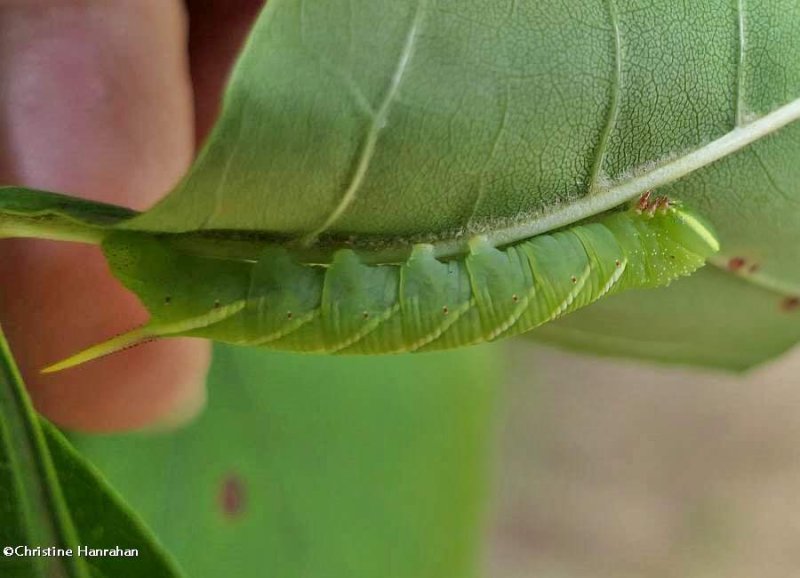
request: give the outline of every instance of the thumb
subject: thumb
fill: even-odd
[[[193,150],[191,93],[185,45],[185,18],[178,0],[135,0],[112,2],[67,3],[59,1],[0,1],[0,181],[59,191],[142,209],[164,194],[187,169]],[[137,428],[190,416],[202,407],[209,354],[206,342],[176,339],[142,346],[62,373],[44,376],[38,369],[83,347],[141,323],[146,316],[136,300],[111,277],[98,248],[41,241],[4,241],[0,246],[0,317],[38,410],[60,425],[83,430],[104,431]]]

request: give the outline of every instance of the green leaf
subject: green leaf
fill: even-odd
[[[773,132],[800,117],[800,50],[786,45],[788,35],[800,21],[789,0],[737,10],[735,3],[707,1],[678,6],[671,2],[622,1],[565,3],[555,0],[488,8],[484,1],[289,1],[269,4],[254,29],[229,85],[223,114],[210,141],[184,182],[155,208],[126,226],[151,230],[231,229],[281,232],[307,239],[325,232],[335,235],[421,235],[439,239],[449,231],[485,232],[505,242],[578,220],[682,177]],[[746,39],[739,20],[746,19]]]
[[[21,546],[48,548],[70,549],[73,555],[21,556],[4,554],[0,559],[0,575],[17,578],[137,578],[144,576],[155,578],[171,578],[181,575],[170,558],[152,538],[142,524],[91,466],[72,449],[60,433],[51,425],[36,417],[4,337],[0,331],[0,520],[0,548]],[[95,549],[137,549],[138,555],[133,557],[86,556],[78,551],[83,546]]]
[[[614,304],[596,306],[537,336],[598,351],[731,367],[756,364],[788,348],[800,338],[796,322],[779,306],[800,294],[800,162],[800,126],[780,130],[800,117],[800,12],[792,0],[763,3],[710,0],[688,3],[641,1],[488,3],[475,1],[286,1],[269,4],[254,30],[231,80],[221,121],[191,173],[162,203],[125,226],[165,231],[240,229],[267,231],[307,243],[322,236],[321,242],[381,240],[381,249],[413,239],[435,240],[440,256],[459,251],[471,233],[482,232],[498,245],[569,224],[631,199],[653,187],[687,201],[711,220],[721,234],[723,253],[713,264],[721,270],[685,284],[697,295],[693,304],[714,302],[718,307],[686,307],[684,288],[660,290],[648,298],[616,297],[634,323],[621,323]],[[681,329],[686,345],[667,354],[632,344],[646,333],[649,341],[674,340]],[[637,330],[634,320],[651,315],[654,301],[663,316],[656,333]],[[700,338],[714,328],[736,330],[724,339]],[[732,314],[744,292],[749,306]],[[746,261],[733,275],[727,263]],[[574,340],[565,328],[581,329]]]
[[[89,559],[93,578],[139,578],[143,576],[150,578],[171,578],[183,576],[171,555],[159,544],[139,517],[107,482],[96,468],[78,453],[55,427],[43,421],[43,426],[62,488],[82,544],[95,549],[135,549],[139,553],[134,557],[93,557]]]
[[[89,570],[83,559],[78,557],[20,557],[8,555],[4,548],[28,545],[77,550],[79,541],[55,471],[49,449],[4,336],[0,330],[0,510],[3,522],[0,526],[0,544],[4,549],[0,567],[3,575],[43,578],[53,576],[69,578],[89,578]]]
[[[494,387],[501,375],[492,346],[438,354],[348,358],[283,354],[218,345],[210,373],[208,409],[195,423],[177,432],[106,437],[79,436],[73,442],[102,469],[156,531],[193,578],[226,576],[286,578],[307,577],[458,578],[477,575],[491,441]]]
[[[17,187],[0,187],[0,238],[15,237],[30,237],[93,243],[99,243],[106,230],[123,220],[133,217],[137,212],[122,207],[80,199],[66,195]]]

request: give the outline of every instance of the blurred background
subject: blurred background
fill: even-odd
[[[501,402],[499,453],[494,479],[491,543],[485,575],[493,578],[550,577],[783,577],[800,573],[800,381],[800,350],[742,376],[648,365],[642,363],[583,356],[517,341],[508,348],[509,377]]]
[[[525,339],[442,354],[358,358],[304,356],[218,346],[210,378],[208,407],[191,425],[174,431],[104,436],[72,436],[74,442],[110,479],[192,576],[260,576],[268,567],[274,576],[432,578],[471,575],[469,568],[478,559],[484,578],[782,577],[800,572],[800,422],[799,351],[742,376],[586,356],[541,346]]]

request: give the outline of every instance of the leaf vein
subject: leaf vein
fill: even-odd
[[[639,196],[649,190],[664,186],[726,157],[800,119],[800,97],[749,123],[733,130],[701,147],[666,161],[651,170],[620,181],[591,195],[584,196],[567,205],[562,205],[552,212],[521,217],[519,222],[486,233],[487,240],[494,246],[504,246],[543,233],[566,226],[578,221],[614,208]],[[436,258],[443,258],[466,252],[464,239],[454,238],[432,243]]]
[[[379,136],[386,124],[391,107],[394,102],[412,59],[422,18],[425,0],[420,0],[417,5],[416,12],[411,24],[388,88],[374,117],[370,122],[368,131],[352,177],[342,197],[320,226],[303,237],[301,241],[304,245],[311,245],[324,232],[330,228],[344,213],[354,201],[363,183],[374,155]]]
[[[783,297],[794,297],[800,295],[800,286],[780,280],[772,276],[759,271],[751,273],[739,274],[732,272],[729,266],[730,256],[718,254],[707,260],[709,264],[727,273],[732,275],[753,286],[776,294]]]
[[[614,67],[607,119],[596,151],[590,179],[589,195],[598,190],[603,168],[613,132],[616,125],[620,107],[620,95],[623,81],[622,64],[622,51],[619,15],[615,0],[607,0],[608,10],[613,33],[614,49]]]

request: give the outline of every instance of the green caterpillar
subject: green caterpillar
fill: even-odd
[[[119,231],[109,234],[102,246],[116,276],[139,297],[152,316],[146,325],[88,349],[46,369],[54,372],[154,338],[183,335],[208,338],[238,344],[305,352],[363,354],[414,352],[453,348],[520,334],[623,289],[662,286],[699,268],[720,246],[710,227],[698,216],[664,196],[652,201],[647,193],[628,210],[608,214],[593,222],[534,237],[502,248],[495,248],[483,237],[472,238],[467,255],[445,261],[435,259],[432,245],[417,244],[406,261],[399,264],[366,265],[349,249],[338,250],[329,266],[299,263],[285,247],[267,246],[256,262],[215,259],[182,253],[164,239],[145,234]]]

